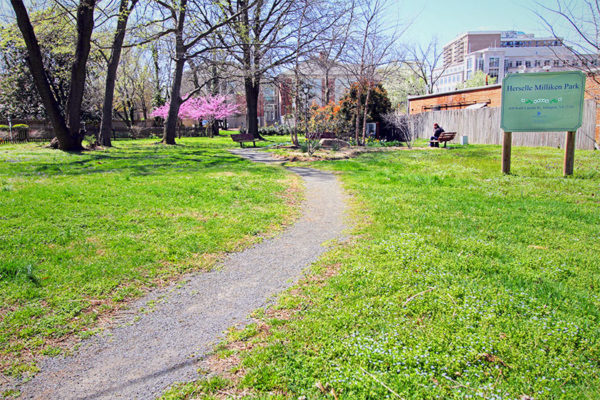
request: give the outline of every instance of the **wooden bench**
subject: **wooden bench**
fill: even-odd
[[[252,142],[254,147],[256,147],[255,141],[256,141],[252,134],[233,134],[232,133],[231,138],[234,142],[238,142],[240,145],[240,147],[244,147],[242,143],[248,142]]]
[[[444,142],[444,146],[442,147],[446,148],[447,146],[446,147],[447,142],[453,140],[458,132],[442,132],[438,138],[437,140],[430,140],[430,143],[439,143]]]

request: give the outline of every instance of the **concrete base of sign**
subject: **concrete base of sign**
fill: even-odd
[[[468,136],[464,135],[462,137],[461,135],[460,144],[463,145],[468,145]]]

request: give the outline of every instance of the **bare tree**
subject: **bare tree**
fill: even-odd
[[[153,91],[155,86],[153,69],[148,52],[138,46],[133,48],[124,49],[119,67],[119,74],[116,81],[114,103],[114,111],[119,118],[131,129],[134,124],[137,116],[141,112],[143,119],[147,121],[153,98]]]
[[[392,137],[396,140],[406,143],[409,148],[412,148],[412,145],[418,134],[417,129],[420,125],[423,114],[408,115],[398,110],[384,115],[383,118],[384,122],[392,129]]]
[[[107,61],[107,71],[102,112],[102,117],[97,139],[97,143],[104,146],[111,146],[111,139],[113,112],[113,104],[117,72],[129,17],[134,8],[139,0],[120,0],[119,10],[117,16],[117,22],[111,48],[111,54]]]
[[[294,145],[298,146],[299,116],[302,107],[308,107],[308,104],[302,104],[302,89],[310,90],[310,85],[306,82],[309,76],[314,73],[313,68],[324,77],[324,96],[318,93],[322,105],[328,104],[332,99],[331,86],[332,88],[331,75],[345,49],[351,31],[350,27],[354,18],[356,0],[348,2],[342,1],[335,1],[323,2],[304,0],[298,31],[296,51],[294,66],[294,81],[290,88],[294,98],[294,127],[291,131],[291,140]],[[306,39],[313,39],[309,46],[305,46],[304,51],[300,51]],[[319,11],[311,15],[309,5]],[[315,40],[314,35],[315,31],[319,40]],[[303,33],[308,30],[308,35]]]
[[[420,44],[407,47],[407,53],[409,60],[406,61],[406,65],[424,82],[427,94],[433,93],[436,84],[445,71],[447,66],[443,64],[443,51],[440,49],[437,38],[433,38],[425,47]]]
[[[309,78],[315,74],[314,68],[320,76],[324,71],[319,61],[325,57],[324,51],[331,42],[329,32],[349,10],[344,1],[302,0],[298,18],[298,27],[295,40],[296,40],[295,56],[293,66],[293,83],[285,82],[286,86],[285,90],[289,92],[293,98],[294,108],[294,120],[291,132],[291,140],[294,145],[299,145],[298,139],[300,114],[302,108],[309,107],[302,100],[303,90],[310,90]],[[306,95],[303,99],[307,102]],[[318,97],[322,97],[319,92]]]
[[[598,70],[600,63],[600,0],[584,0],[577,2],[562,0],[556,0],[551,6],[546,3],[537,2],[538,8],[544,12],[533,10],[543,22],[551,33],[558,41],[567,43],[570,55],[569,59],[562,53],[555,52],[556,56],[566,65],[579,69],[587,73],[600,86],[600,77]],[[588,91],[595,99],[600,100],[600,93],[596,91]]]
[[[80,0],[76,10],[76,29],[77,35],[74,59],[71,69],[70,85],[66,108],[63,112],[53,92],[45,69],[40,47],[23,0],[10,0],[15,13],[18,25],[26,45],[29,54],[28,61],[33,78],[53,128],[57,141],[57,147],[66,151],[76,151],[82,149],[81,143],[83,138],[80,132],[81,120],[81,109],[86,79],[86,68],[91,46],[91,37],[94,27],[94,12],[96,5],[96,0]]]
[[[305,54],[314,47],[319,39],[322,28],[315,28],[315,23],[320,21],[322,27],[333,22],[331,20],[315,18],[323,15],[321,9],[328,2],[313,0],[258,0],[251,5],[248,0],[233,0],[223,8],[224,18],[229,18],[238,12],[239,16],[233,17],[225,32],[219,36],[223,46],[228,48],[236,66],[241,72],[246,96],[247,114],[246,124],[249,133],[258,138],[258,100],[261,84],[267,77],[277,75],[277,69],[293,62],[298,54]]]
[[[355,140],[357,144],[365,144],[368,111],[372,92],[383,77],[389,73],[389,67],[397,54],[394,47],[402,33],[397,27],[391,30],[383,25],[383,15],[388,9],[389,4],[388,0],[360,0],[359,9],[352,41],[348,44],[347,61],[344,65],[353,77],[357,85],[357,97],[355,111]]]
[[[228,6],[222,2],[214,0],[154,0],[159,7],[156,11],[162,15],[163,30],[161,34],[166,33],[172,35],[174,48],[174,65],[170,93],[170,104],[162,141],[165,144],[175,144],[175,140],[179,110],[182,103],[186,100],[181,97],[181,89],[184,70],[187,61],[211,49],[204,40],[212,35],[220,28],[239,16],[244,7],[229,15],[223,16],[221,10]],[[185,20],[189,15],[193,16],[189,21]],[[196,93],[188,93],[188,98]]]

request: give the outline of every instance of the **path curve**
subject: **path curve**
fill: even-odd
[[[321,243],[333,239],[340,238],[344,229],[343,215],[346,205],[344,193],[337,179],[330,173],[304,168],[288,168],[305,179],[306,192],[302,215],[296,223],[280,235],[241,252],[230,255],[224,262],[223,267],[211,272],[193,274],[182,287],[177,285],[150,293],[132,306],[134,311],[119,317],[117,327],[86,341],[73,356],[49,358],[41,363],[41,372],[20,387],[23,399],[154,399],[176,382],[198,379],[197,364],[223,336],[223,332],[231,326],[247,323],[249,314],[255,309],[268,304],[272,296],[288,287],[301,276],[303,270],[313,262],[327,249]],[[231,152],[257,162],[279,162],[266,153],[248,149],[239,149]],[[139,313],[140,308],[152,301],[157,302],[151,313]]]

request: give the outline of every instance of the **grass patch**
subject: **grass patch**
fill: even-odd
[[[290,193],[289,188],[298,185],[297,178],[280,168],[255,164],[230,154],[225,149],[237,146],[228,137],[220,138],[187,138],[179,140],[177,146],[156,145],[153,140],[117,141],[114,148],[72,154],[46,149],[39,144],[3,145],[0,149],[0,363],[2,373],[15,375],[36,370],[34,361],[39,354],[58,355],[65,338],[77,334],[84,336],[105,316],[125,301],[142,294],[151,287],[164,284],[186,272],[211,268],[223,253],[238,250],[260,240],[263,234],[271,232],[290,220],[298,193]]]
[[[387,398],[426,399],[478,398],[497,399],[595,399],[600,397],[600,156],[592,151],[577,151],[574,178],[561,177],[562,151],[548,148],[513,148],[513,175],[503,176],[500,172],[500,146],[469,146],[448,149],[366,154],[351,160],[314,163],[316,167],[339,171],[347,189],[355,196],[354,211],[364,222],[355,229],[353,242],[328,252],[313,268],[313,274],[285,294],[277,308],[289,308],[294,316],[271,323],[266,316],[262,321],[269,333],[263,345],[238,352],[244,375],[237,381],[237,391],[250,390],[257,398],[326,398],[375,399]]]

